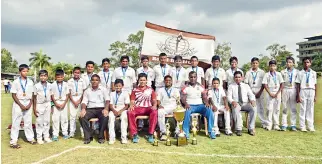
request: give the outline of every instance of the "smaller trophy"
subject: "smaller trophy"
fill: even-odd
[[[167,137],[166,142],[166,146],[171,146],[170,133],[171,133],[170,130],[170,125],[168,121],[166,124],[166,135]]]
[[[154,132],[154,141],[153,146],[158,146],[158,139],[157,132]]]
[[[197,141],[196,137],[197,131],[197,127],[196,129],[198,118],[197,117],[193,117],[192,120],[192,133],[193,131],[192,145],[197,145]]]

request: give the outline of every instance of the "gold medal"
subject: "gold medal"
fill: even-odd
[[[75,95],[78,96],[78,95],[77,91]]]
[[[293,86],[291,82],[289,85],[291,88]]]
[[[26,96],[26,93],[23,93],[23,96]]]
[[[59,99],[62,99],[61,95],[60,97],[59,95]]]
[[[309,83],[306,83],[306,87],[309,87]]]
[[[115,105],[114,108],[117,108],[117,105]]]

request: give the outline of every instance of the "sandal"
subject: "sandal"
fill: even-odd
[[[30,141],[28,141],[29,143],[33,145],[37,144],[38,143],[34,140]]]
[[[14,149],[18,149],[22,147],[18,144],[10,144],[10,147]]]

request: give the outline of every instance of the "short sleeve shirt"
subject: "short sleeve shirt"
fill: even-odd
[[[188,78],[188,74],[185,68],[181,67],[181,68],[172,67],[171,72],[171,76],[173,81],[172,86],[179,89],[179,88],[181,89],[185,84],[185,82]]]
[[[111,89],[111,85],[112,81],[113,71],[110,70],[106,72],[102,71],[101,70],[98,74],[100,78],[101,83],[100,84],[101,86],[107,88],[107,90],[110,90]]]
[[[310,69],[309,70],[311,71],[307,72],[304,70],[299,71],[298,75],[296,79],[296,83],[300,84],[300,88],[303,89],[316,89],[315,86],[317,83],[317,74],[314,70]]]
[[[34,86],[34,84],[32,80],[28,79],[28,78],[24,80],[20,80],[20,77],[13,81],[12,87],[10,91],[11,93],[15,93],[18,99],[21,100],[28,100],[32,99],[33,92]],[[24,97],[24,92],[23,88],[25,88],[25,94],[26,94]]]
[[[122,110],[125,106],[126,104],[130,104],[130,97],[128,93],[120,92],[122,93],[116,93],[115,91],[110,93],[110,104],[113,105],[114,105],[116,111],[118,111]]]
[[[38,96],[37,97],[37,103],[42,104],[48,102],[52,101],[51,100],[51,94],[52,92],[51,85],[53,85],[48,82],[47,81],[45,85],[44,85],[40,82],[34,85],[34,95]]]
[[[68,93],[69,95],[69,90],[68,83],[67,83],[63,81],[62,83],[58,84],[56,80],[55,82],[53,82],[51,86],[52,88],[52,95],[54,96],[54,100],[64,101],[68,98],[67,95]]]
[[[136,79],[135,70],[133,68],[129,67],[125,68],[121,67],[119,67],[115,69],[112,77],[112,82],[114,83],[116,79],[122,79],[124,83],[124,85],[123,89],[126,90],[132,90],[133,86],[133,83],[136,83]]]
[[[83,97],[82,104],[84,104],[88,107],[86,108],[104,108],[106,104],[107,103],[105,102],[110,100],[110,98],[106,89],[106,88],[99,86],[95,91],[92,87],[85,90]]]
[[[281,73],[285,82],[284,88],[295,89],[295,81],[297,77],[298,73],[298,70],[294,68],[293,67],[292,71],[290,71],[287,69],[281,71]]]
[[[224,105],[223,98],[226,97],[226,94],[223,88],[219,87],[221,88],[209,90],[208,93],[208,98],[211,98],[212,99],[212,103],[218,108],[222,105]]]
[[[167,64],[163,67],[162,68],[160,64],[155,66],[154,67],[153,69],[155,73],[155,86],[159,88],[162,87],[164,87],[164,76],[169,75],[171,75],[171,68],[172,70],[171,66],[170,66]]]
[[[263,80],[262,84],[267,84],[270,91],[273,92],[277,92],[279,90],[281,82],[282,83],[284,83],[284,80],[280,72],[270,73],[272,72],[267,72],[264,77]]]
[[[141,73],[145,73],[146,74],[148,78],[147,79],[147,86],[151,87],[152,85],[152,80],[153,82],[155,78],[155,74],[153,69],[149,67],[148,67],[147,71],[146,69],[145,71],[143,67],[141,67],[137,69],[136,74],[137,79],[139,77],[137,76]]]
[[[151,107],[152,105],[152,100],[156,100],[157,97],[155,92],[154,91],[151,87],[146,87],[144,90],[138,87],[134,89],[133,90],[131,94],[130,99],[131,101],[135,101],[135,106],[138,107]]]
[[[67,82],[68,84],[69,90],[71,90],[71,92],[70,92],[73,97],[78,97],[80,98],[83,93],[83,92],[87,87],[87,86],[84,79],[80,78],[77,80],[73,78],[72,78]]]
[[[165,87],[160,89],[159,89],[157,93],[157,100],[160,101],[161,104],[160,105],[166,108],[171,108],[175,109],[177,105],[177,99],[181,100],[180,99],[180,93],[178,89],[173,87],[169,89],[168,88],[168,92]]]
[[[255,71],[251,69],[248,71],[246,73],[245,77],[244,82],[250,86],[252,88],[261,88],[262,86],[263,79],[265,75],[265,72],[259,68]]]
[[[220,87],[223,87],[223,82],[228,80],[227,79],[227,78],[225,70],[221,68],[214,69],[213,67],[209,68],[208,68],[205,75],[205,79],[207,80],[208,89],[211,89],[212,87],[212,81],[214,77],[215,77],[219,78],[220,82]]]
[[[197,73],[197,81],[199,84],[203,84],[201,83],[202,79],[202,78],[206,77],[205,76],[203,68],[196,66],[198,67],[192,68],[194,67],[189,67],[186,69],[188,76],[190,72],[193,71]],[[189,79],[187,78],[186,80],[188,81]]]
[[[204,87],[204,86],[198,84],[197,83],[194,87],[190,85],[188,85],[183,88],[182,89],[182,94],[185,95],[186,95],[186,100],[188,104],[193,105],[198,105],[203,104],[202,98],[202,94],[206,92],[205,88]]]
[[[235,71],[230,68],[231,69],[226,70],[227,83],[229,87],[230,83],[231,84],[235,82],[234,79],[234,73],[237,71]],[[243,71],[241,69],[237,68],[236,70],[242,72],[242,75],[244,75]]]

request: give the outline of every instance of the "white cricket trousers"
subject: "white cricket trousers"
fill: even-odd
[[[53,127],[53,136],[58,137],[59,135],[60,126],[61,126],[62,132],[63,135],[66,136],[68,135],[68,118],[67,103],[64,108],[58,110],[55,105],[54,108],[54,110],[52,115]],[[64,103],[64,101],[58,100],[59,101],[55,101],[60,105]]]
[[[279,126],[280,109],[281,103],[281,93],[279,93],[276,98],[273,98],[267,94],[267,125],[270,130],[274,124],[274,126]]]
[[[29,110],[23,111],[22,110],[19,105],[14,102],[13,101],[12,112],[12,125],[10,135],[11,141],[10,139],[10,144],[14,144],[17,143],[19,135],[20,125],[20,124],[23,118],[24,124],[24,132],[26,137],[28,141],[32,141],[34,138],[34,133],[32,127],[32,110],[33,112],[32,106]],[[22,100],[19,102],[26,106],[29,104],[30,100]]]
[[[218,117],[219,113],[223,112],[225,121],[225,130],[231,130],[230,119],[230,111],[227,111],[224,106],[220,106],[218,110],[215,112],[214,113],[214,129],[217,135],[218,134],[220,133],[218,125]]]
[[[77,118],[79,117],[81,110],[81,104],[78,104],[80,105],[76,108],[70,100],[69,104],[70,114],[70,134],[71,136],[75,134],[76,128],[76,120],[78,120]],[[80,127],[80,132],[83,136],[83,130],[81,126]],[[73,99],[77,101],[79,100],[77,99]]]
[[[306,128],[305,121],[307,122],[307,127],[310,129],[314,129],[314,104],[315,90],[311,89],[301,89],[300,92],[300,97],[302,101],[302,102],[300,105],[300,116],[299,114],[300,122],[300,128]]]
[[[258,114],[257,114],[259,119],[260,119],[262,125],[267,125],[267,119],[265,115],[264,100],[264,96],[265,92],[264,90],[259,98],[256,98],[256,109]],[[252,88],[252,91],[255,95],[259,92],[261,88]]]
[[[44,138],[46,139],[50,137],[49,133],[50,127],[50,122],[51,106],[51,102],[46,102],[41,104],[39,103],[36,104],[37,108],[36,108],[38,113],[38,117],[36,119],[36,128],[37,140],[41,140]]]
[[[121,138],[123,139],[127,139],[128,120],[127,114],[127,110],[126,110],[122,112],[120,117],[121,123]],[[109,121],[108,119],[109,134],[110,140],[115,140],[115,122],[116,118],[113,112],[111,110],[109,113]]]
[[[165,116],[168,115],[172,115],[175,108],[176,107],[165,107],[161,109],[158,109],[158,123],[160,130],[161,133],[165,134],[166,132],[166,123]],[[175,130],[175,133],[178,133],[179,132],[178,125]],[[172,105],[174,105],[173,103]]]
[[[290,109],[291,114],[290,115],[290,125],[292,126],[296,126],[297,113],[296,106],[297,102],[296,101],[296,89],[294,88],[284,88],[282,94],[282,103],[283,107],[282,114],[282,120],[281,125],[287,127],[288,125],[287,117],[288,115],[288,110]]]

